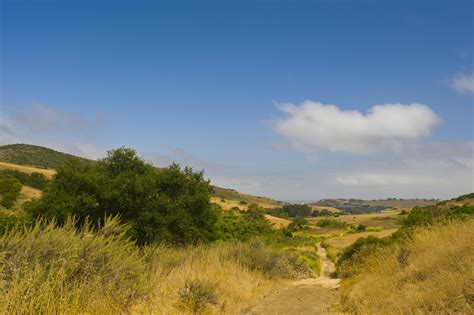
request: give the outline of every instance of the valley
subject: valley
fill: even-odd
[[[10,158],[0,161],[0,183],[7,185],[20,183],[13,204],[0,206],[0,247],[14,253],[3,268],[3,290],[0,296],[1,312],[78,312],[78,307],[92,313],[113,313],[118,310],[131,313],[248,314],[287,314],[376,313],[386,302],[384,296],[396,296],[404,304],[389,304],[386,309],[388,314],[405,313],[409,309],[421,311],[453,309],[461,312],[468,311],[473,305],[469,297],[474,291],[470,278],[474,279],[470,264],[473,251],[474,195],[470,194],[441,202],[432,200],[332,201],[325,200],[314,204],[291,204],[209,185],[199,173],[183,170],[177,166],[157,168],[142,161],[132,150],[119,149],[103,160],[93,161],[71,157],[51,150],[34,147],[34,154],[22,160],[12,145],[8,147],[8,156],[28,165],[14,164]],[[151,196],[158,191],[167,198],[154,200],[153,209],[168,209],[177,213],[163,215],[156,224],[151,213],[145,212],[136,219],[122,220],[123,215],[132,216],[149,207],[147,198],[142,197],[142,188],[156,182],[150,189]],[[124,209],[104,218],[96,214],[101,208],[96,205],[110,203]],[[372,207],[365,213],[349,213],[342,209],[353,209],[355,204],[385,208],[375,211]],[[414,298],[393,291],[407,280]],[[91,273],[73,281],[70,274],[87,272],[78,265],[78,256]],[[95,254],[107,257],[99,269],[93,268]],[[17,303],[28,291],[31,297],[28,304]],[[183,212],[188,206],[191,211],[203,211],[199,216]],[[62,210],[69,207],[75,217],[61,214]],[[69,252],[66,244],[74,244],[76,252]],[[110,279],[111,283],[99,283],[96,279]],[[1,196],[2,203],[10,191],[5,190]],[[83,250],[91,246],[95,248],[88,255]],[[124,178],[125,166],[133,170]],[[168,198],[173,198],[180,208],[168,202]],[[89,209],[89,214],[81,217],[83,209]],[[33,263],[43,269],[29,269]],[[364,298],[368,295],[373,297],[369,304]],[[61,289],[65,284],[69,289],[67,294]],[[29,147],[21,144],[20,153]],[[211,221],[201,222],[204,217],[211,217]],[[116,165],[121,165],[120,172],[115,171]],[[57,271],[65,278],[56,278]],[[434,285],[443,280],[444,286]],[[130,275],[123,279],[123,271]],[[121,287],[119,294],[113,287]],[[47,165],[58,168],[40,168]],[[21,255],[30,251],[29,257]],[[183,182],[177,186],[176,179]]]

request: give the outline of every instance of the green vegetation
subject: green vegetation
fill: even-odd
[[[312,212],[311,208],[307,205],[299,204],[288,204],[290,205],[285,205],[282,207],[282,211],[286,212],[288,215],[288,217],[296,217],[298,216],[303,217],[307,217],[311,216],[311,212]]]
[[[414,232],[418,228],[423,227],[427,227],[439,224],[444,224],[453,221],[464,221],[470,216],[474,215],[474,206],[466,204],[462,206],[457,206],[444,202],[423,207],[415,207],[402,221],[403,225],[398,231],[390,236],[383,238],[378,238],[374,236],[369,236],[364,238],[360,238],[350,246],[346,248],[340,253],[340,257],[337,261],[338,274],[342,277],[348,277],[354,274],[355,270],[359,270],[360,265],[365,264],[368,259],[388,246],[403,246],[413,238]]]
[[[0,170],[0,177],[4,176],[5,175],[9,175],[16,178],[17,179],[24,185],[41,190],[44,189],[48,181],[46,177],[42,174],[34,172],[30,174],[25,173],[15,170]]]
[[[88,218],[97,227],[106,215],[119,215],[122,222],[131,224],[130,236],[140,244],[163,241],[178,244],[193,243],[215,239],[213,228],[218,216],[209,203],[212,189],[208,181],[204,180],[202,172],[194,172],[189,168],[182,169],[176,164],[157,170],[137,156],[134,150],[122,148],[108,152],[108,157],[93,164],[87,163],[77,159],[71,160],[57,169],[57,175],[46,188],[41,198],[27,205],[26,209],[34,218],[43,217],[49,220],[54,218],[60,223],[65,222],[69,216],[75,216],[80,225]]]
[[[273,233],[271,222],[265,219],[264,210],[256,205],[253,204],[249,206],[248,210],[242,212],[238,207],[227,211],[219,209],[219,218],[216,224],[216,238],[224,240],[230,240],[234,239],[243,241],[251,239],[253,237],[260,235],[265,235]]]
[[[131,149],[121,148],[109,152],[107,157],[94,163],[81,159],[68,157],[55,164],[56,174],[50,182],[42,175],[6,171],[2,172],[2,203],[12,191],[18,193],[22,184],[45,190],[40,198],[26,203],[18,202],[13,209],[0,211],[0,313],[94,313],[109,314],[138,312],[145,313],[204,313],[208,312],[239,313],[243,307],[277,285],[279,279],[295,279],[311,277],[320,272],[320,261],[315,249],[317,239],[305,234],[307,220],[294,214],[308,214],[309,206],[290,205],[284,209],[294,217],[291,229],[275,230],[265,216],[265,209],[250,202],[245,211],[235,208],[227,211],[210,202],[214,189],[201,173],[175,165],[158,169],[145,162]],[[271,199],[252,197],[267,205]],[[38,166],[49,167],[53,164],[46,163]],[[33,160],[23,159],[25,165]]]
[[[316,226],[326,228],[340,228],[344,229],[347,225],[347,224],[341,221],[336,220],[332,219],[321,219],[316,222]]]
[[[47,148],[39,146],[24,144],[13,144],[9,145],[0,146],[0,161],[21,165],[50,169],[55,169],[65,164],[70,158],[78,158],[71,155],[63,153]],[[84,163],[92,163],[91,160],[80,158]]]
[[[415,207],[402,222],[403,222],[404,226],[408,227],[426,225],[431,225],[437,222],[442,221],[448,219],[465,219],[469,215],[474,214],[474,206],[468,204],[461,206],[455,206],[445,205],[441,203],[436,205],[423,207]]]
[[[127,238],[129,226],[120,224],[117,218],[108,218],[98,230],[88,222],[80,227],[70,219],[60,226],[52,222],[48,223],[40,221],[27,229],[12,229],[0,236],[0,253],[2,257],[0,264],[1,285],[0,290],[0,313],[41,313],[75,313],[106,314],[129,313],[132,308],[146,301],[150,311],[155,307],[162,312],[173,312],[185,310],[191,312],[216,307],[222,312],[231,303],[239,303],[232,298],[242,296],[242,286],[248,286],[248,290],[254,290],[255,282],[269,285],[268,280],[303,278],[311,274],[309,267],[290,252],[285,252],[256,240],[245,243],[231,242],[182,249],[166,247],[138,247]],[[239,283],[232,287],[237,278]],[[167,304],[166,299],[172,303]]]
[[[326,209],[321,209],[323,210],[316,210],[312,212],[312,216],[315,217],[333,216],[334,216],[334,213]],[[340,212],[339,214],[341,214]]]
[[[8,208],[12,207],[19,195],[22,187],[21,182],[14,177],[10,175],[0,175],[0,203],[3,207]]]
[[[308,220],[305,218],[300,216],[296,216],[288,226],[287,229],[293,232],[298,231],[300,231],[306,228],[308,224]]]

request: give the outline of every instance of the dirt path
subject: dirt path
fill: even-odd
[[[330,277],[335,273],[335,266],[327,257],[326,250],[318,244],[318,253],[321,259],[321,273],[320,277],[300,280],[294,282],[289,286],[272,295],[268,296],[259,304],[247,313],[248,314],[303,314],[332,314],[331,309],[331,303],[341,280]]]

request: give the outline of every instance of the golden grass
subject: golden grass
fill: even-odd
[[[0,169],[2,169],[17,170],[17,171],[29,174],[34,173],[34,172],[42,174],[49,179],[51,179],[56,173],[54,170],[44,169],[32,167],[13,164],[4,162],[0,162]]]
[[[226,244],[221,246],[203,247],[190,248],[181,250],[162,247],[158,248],[154,256],[156,260],[154,268],[154,274],[150,280],[154,283],[154,290],[150,297],[132,308],[132,313],[181,314],[194,313],[182,300],[180,294],[188,282],[193,282],[209,284],[211,293],[216,297],[215,303],[206,305],[205,314],[238,314],[256,302],[265,295],[286,283],[282,280],[271,280],[265,277],[261,272],[249,270],[235,261],[223,258],[228,250]]]
[[[126,227],[119,224],[116,218],[108,221],[98,230],[93,230],[87,225],[79,231],[71,220],[63,226],[37,223],[30,231],[23,228],[13,229],[0,236],[0,314],[193,314],[198,310],[207,314],[240,314],[267,294],[285,284],[288,279],[307,277],[310,270],[294,257],[292,261],[287,254],[257,241],[252,243],[227,242],[184,248],[172,248],[163,246],[139,248],[125,238]]]
[[[20,192],[22,194],[25,199],[30,200],[39,198],[42,194],[42,191],[28,186],[22,186],[22,188]]]
[[[360,214],[352,214],[340,216],[334,219],[344,222],[348,224],[358,225],[362,224],[369,227],[374,226],[382,226],[385,228],[390,228],[399,227],[398,219],[400,215],[401,210],[390,210],[386,211],[374,213]]]
[[[211,199],[211,203],[214,203],[220,206],[222,209],[227,210],[236,207],[242,210],[246,210],[250,204],[251,203],[244,204],[240,204],[241,200],[231,199],[225,199],[217,197],[212,197]],[[281,205],[279,205],[263,200],[262,201],[258,200],[254,202],[254,203],[263,208],[272,208],[281,207]]]
[[[290,220],[285,219],[269,215],[265,215],[266,219],[272,223],[274,228],[279,229],[287,227],[291,222]]]
[[[466,222],[450,223],[416,231],[413,241],[407,244],[387,248],[367,259],[358,267],[356,275],[344,281],[340,290],[341,296],[341,305],[344,311],[357,314],[472,314],[474,310],[474,251],[474,220]]]

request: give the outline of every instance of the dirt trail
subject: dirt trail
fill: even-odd
[[[278,292],[265,298],[262,302],[248,312],[247,314],[316,314],[334,314],[331,310],[331,303],[341,280],[332,278],[335,272],[335,266],[327,257],[326,250],[318,244],[318,251],[321,261],[321,277],[305,279],[293,282],[290,286],[286,287]]]

